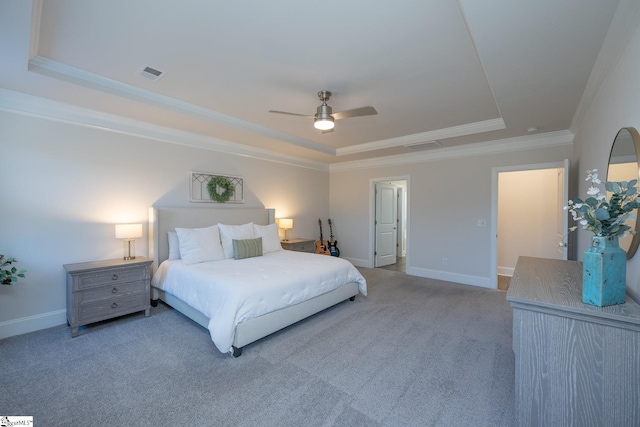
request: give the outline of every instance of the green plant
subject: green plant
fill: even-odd
[[[221,176],[213,176],[210,180],[207,185],[207,189],[210,196],[212,200],[220,203],[227,202],[233,195],[235,191],[235,187],[231,180],[225,177]],[[222,193],[218,193],[218,188],[222,189]]]
[[[597,236],[618,236],[625,237],[627,233],[635,234],[635,230],[624,222],[633,216],[632,211],[640,207],[640,203],[637,199],[638,193],[636,186],[638,180],[605,183],[605,188],[611,195],[609,201],[596,185],[602,183],[597,174],[597,169],[587,171],[586,181],[592,181],[587,193],[590,197],[585,200],[578,198],[570,199],[566,207],[572,214],[574,221],[579,222],[583,229],[591,231]],[[573,226],[568,231],[574,231],[578,226]]]
[[[5,258],[5,255],[0,254],[0,280],[3,285],[10,285],[17,282],[18,278],[25,278],[26,270],[23,269],[19,270],[11,264],[18,262],[13,258]]]

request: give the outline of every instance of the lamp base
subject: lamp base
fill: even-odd
[[[136,258],[135,253],[135,239],[125,239],[124,244],[124,255],[123,259],[126,260],[132,260]]]

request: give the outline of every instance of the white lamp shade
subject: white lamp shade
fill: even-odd
[[[115,237],[118,239],[125,239],[142,237],[142,224],[115,224]]]
[[[279,219],[279,227],[282,229],[292,229],[293,227],[293,220],[289,218],[283,218]]]

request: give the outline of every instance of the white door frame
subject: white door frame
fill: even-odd
[[[398,217],[398,234],[397,238],[398,244],[398,256],[402,257],[406,257],[406,207],[404,206],[406,203],[406,181],[404,185],[397,185],[398,195],[398,212],[403,214]]]
[[[403,176],[398,176],[374,178],[370,178],[369,205],[370,203],[369,214],[369,247],[367,264],[369,268],[374,268],[375,264],[374,256],[375,248],[375,186],[377,182],[400,181],[406,181],[407,185],[405,194],[406,200],[406,249],[407,247],[406,264],[409,268],[411,255],[410,246],[410,206],[411,180],[409,175],[405,175]]]
[[[500,173],[506,172],[547,169],[566,169],[565,184],[569,181],[568,171],[569,167],[569,160],[564,161],[536,164],[518,165],[513,166],[497,167],[492,167],[491,212],[491,231],[490,254],[490,275],[489,282],[492,286],[491,287],[497,289],[498,285],[497,262],[498,223],[497,225],[498,207],[498,178]],[[567,192],[568,188],[565,187],[564,191]]]

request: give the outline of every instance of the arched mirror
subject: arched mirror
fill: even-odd
[[[611,151],[608,164],[607,177],[608,182],[630,181],[634,179],[640,179],[640,171],[638,160],[640,157],[640,135],[636,129],[631,127],[621,128],[614,140]],[[628,236],[620,240],[620,247],[624,249],[627,253],[627,259],[631,259],[637,250],[640,242],[640,221],[629,219],[626,223],[636,230],[636,234],[632,236]],[[638,209],[633,213],[638,214]]]

